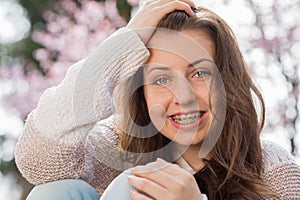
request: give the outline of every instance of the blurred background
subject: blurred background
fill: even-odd
[[[27,115],[37,104],[39,98],[45,89],[59,83],[64,76],[66,71],[71,64],[88,55],[88,53],[118,28],[125,26],[138,5],[138,0],[104,0],[100,1],[84,0],[38,0],[0,0],[0,156],[0,200],[24,200],[32,187],[19,173],[14,162],[14,147],[21,132]],[[215,1],[195,0],[196,3],[209,8],[224,18],[233,29],[252,74],[265,99],[267,109],[266,124],[262,134],[263,139],[271,140],[284,147],[294,155],[297,162],[300,163],[299,103],[300,51],[300,0],[221,0]]]

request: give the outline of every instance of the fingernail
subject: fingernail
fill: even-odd
[[[133,175],[129,175],[128,178],[128,180],[132,180],[134,178]]]
[[[195,14],[195,10],[191,7],[190,13],[189,14],[190,16],[194,16]]]

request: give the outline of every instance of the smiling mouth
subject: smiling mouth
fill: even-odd
[[[176,123],[181,125],[185,125],[192,124],[199,121],[199,119],[207,112],[201,111],[199,112],[195,112],[187,114],[183,114],[173,115],[169,117]]]

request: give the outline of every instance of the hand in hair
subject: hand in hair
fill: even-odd
[[[132,169],[132,175],[129,176],[128,179],[129,184],[133,186],[136,190],[131,191],[131,197],[133,200],[142,199],[170,200],[181,199],[185,199],[202,200],[201,193],[194,177],[189,173],[175,164],[169,163],[161,159],[157,159],[157,161],[148,164],[144,166],[139,166]]]
[[[140,8],[135,15],[129,22],[127,26],[127,28],[131,29],[136,31],[141,38],[144,43],[146,44],[150,38],[156,27],[161,19],[167,14],[173,12],[171,11],[179,10],[184,11],[189,15],[193,17],[194,13],[191,7],[195,7],[195,4],[190,0],[175,0],[177,1],[171,0],[147,0],[146,2],[142,4]]]

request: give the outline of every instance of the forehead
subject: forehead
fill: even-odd
[[[160,59],[162,57],[166,57],[166,55],[171,55],[175,56],[180,57],[190,63],[192,63],[197,60],[201,59],[205,59],[214,60],[215,52],[215,46],[209,35],[202,31],[198,30],[184,30],[179,32],[175,31],[167,30],[162,29],[157,31],[154,35],[149,42],[147,46],[150,50],[151,54],[150,60],[156,59]]]

